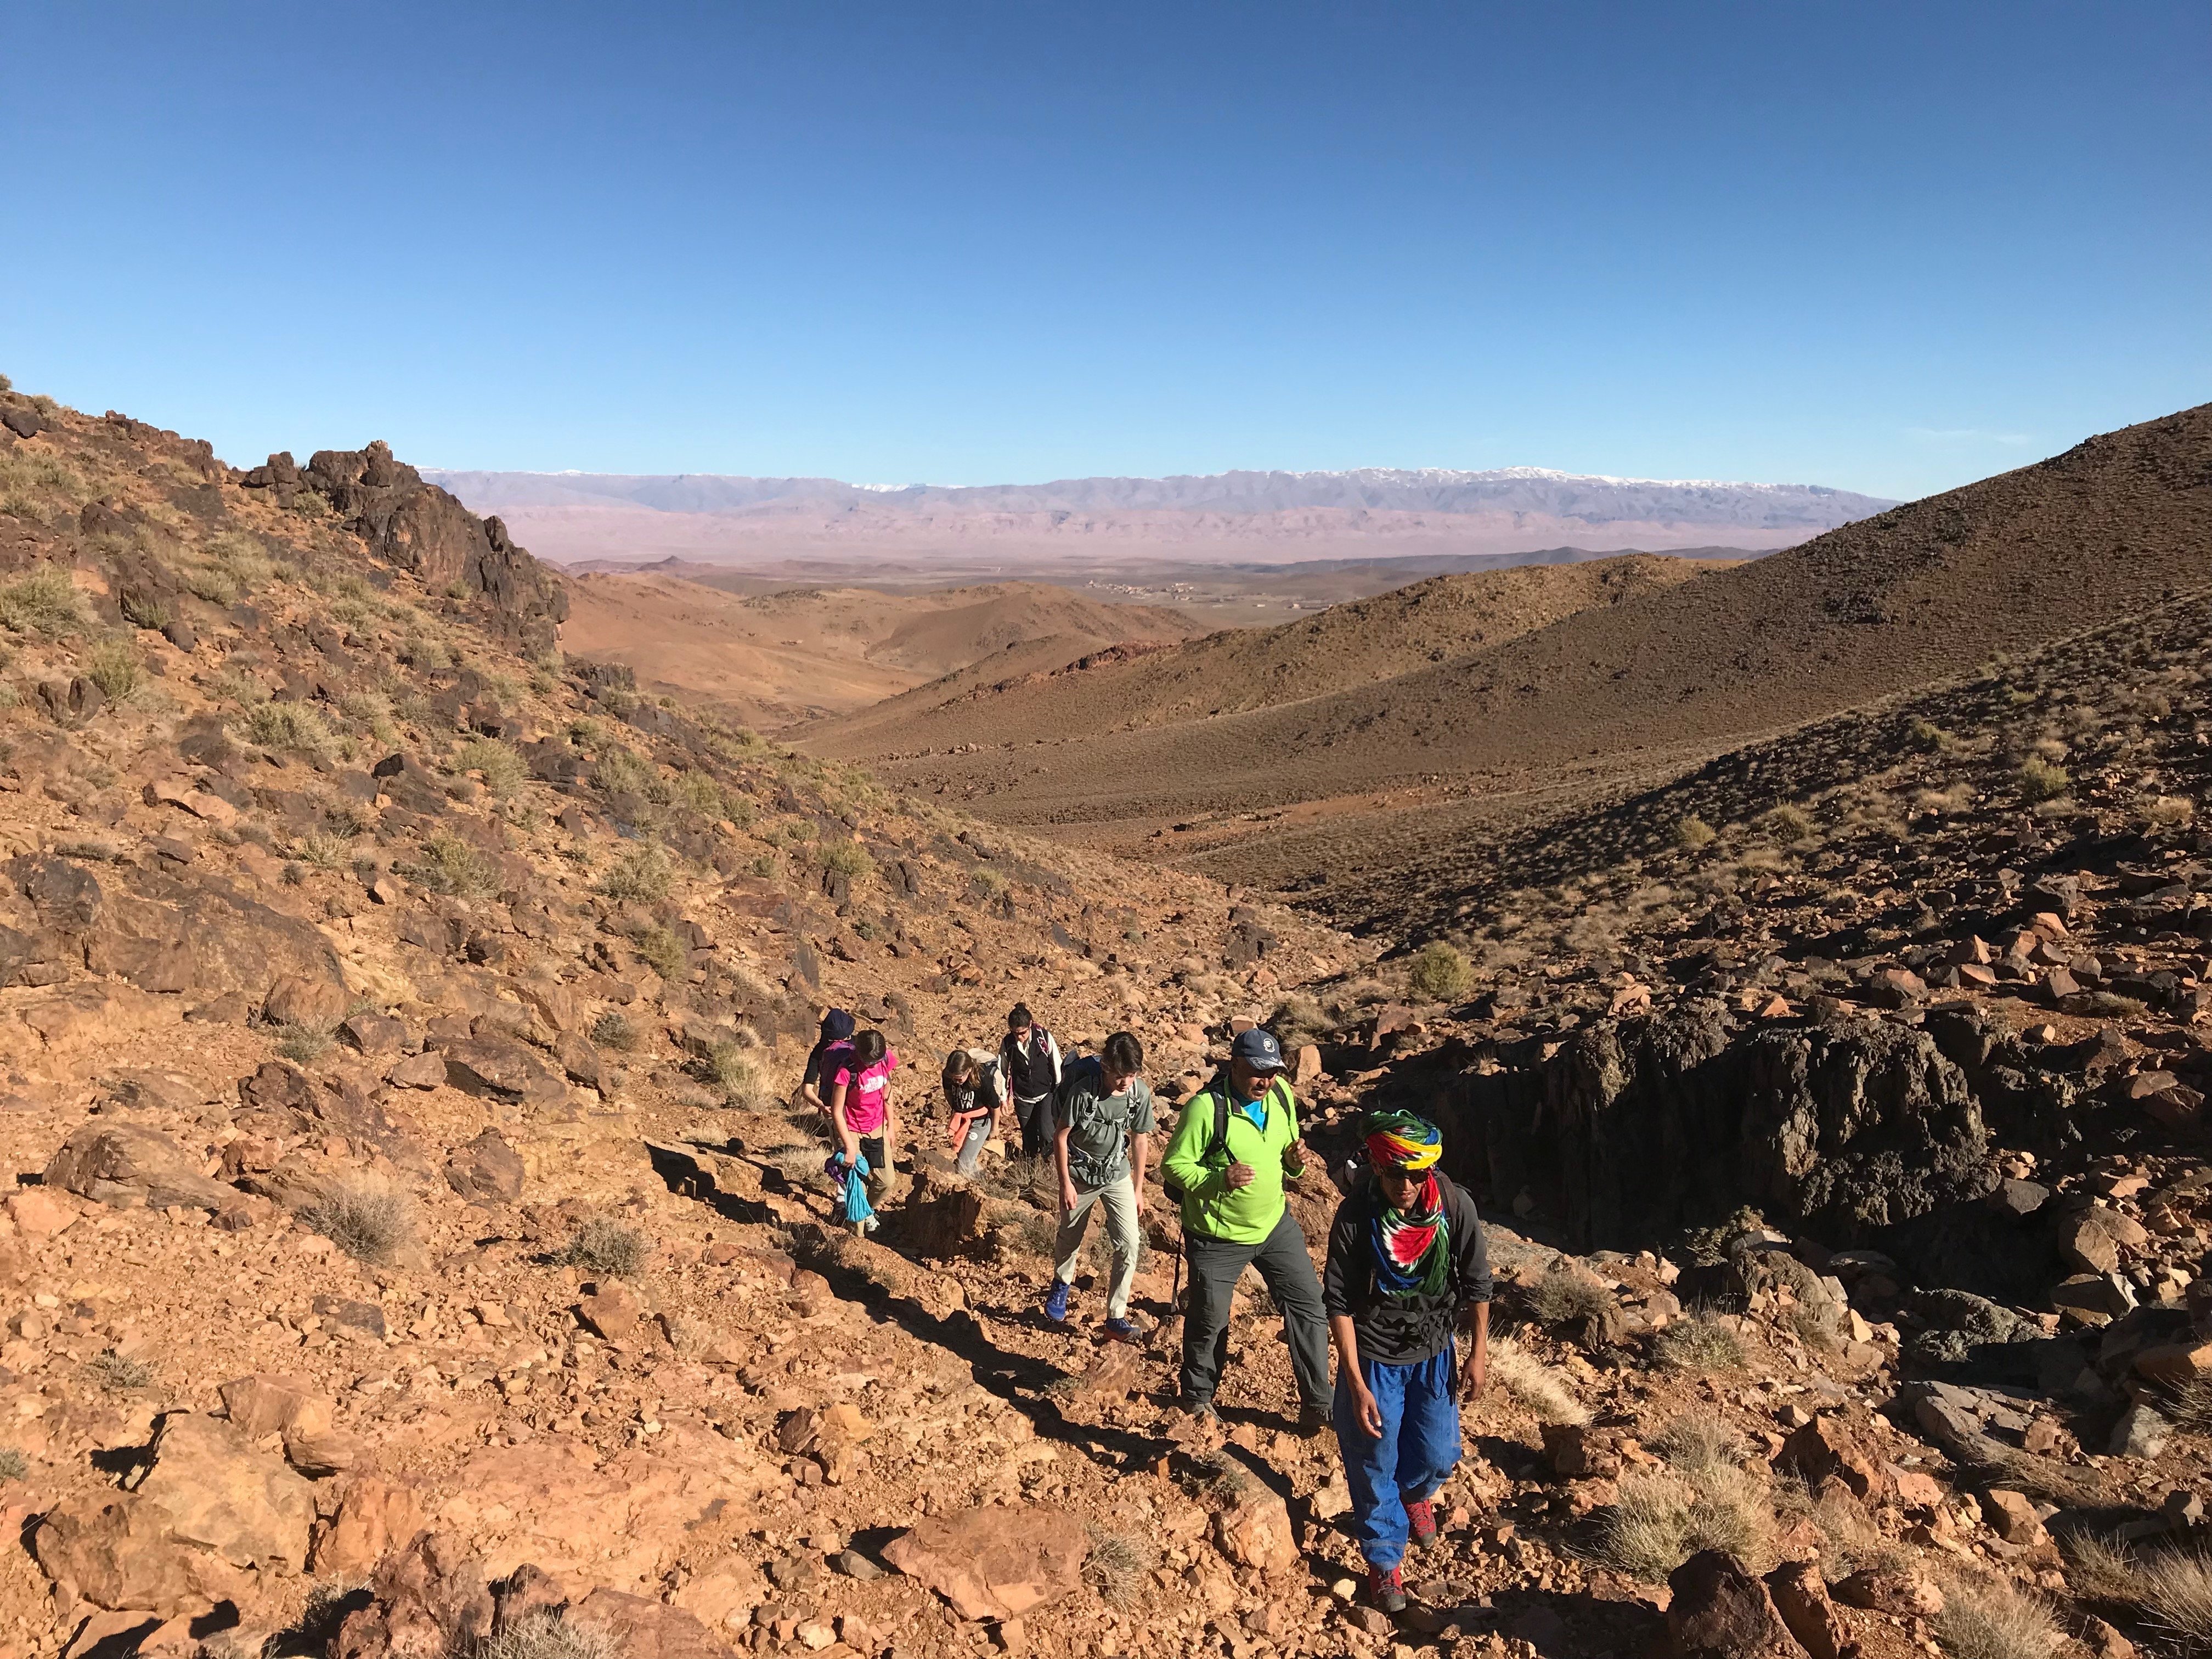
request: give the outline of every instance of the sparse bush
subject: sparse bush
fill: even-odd
[[[1694,813],[1684,817],[1676,825],[1674,837],[1677,846],[1686,850],[1695,850],[1704,848],[1714,840],[1717,833],[1710,824]]]
[[[1756,820],[1759,828],[1778,841],[1790,844],[1799,843],[1811,837],[1814,830],[1814,823],[1809,813],[1796,805],[1781,804],[1767,811]]]
[[[414,1210],[405,1194],[388,1182],[374,1176],[355,1176],[337,1181],[318,1205],[301,1213],[300,1219],[308,1227],[327,1237],[349,1256],[373,1266],[387,1266],[414,1236]]]
[[[473,1659],[617,1659],[618,1650],[611,1638],[598,1630],[570,1623],[556,1610],[540,1609],[528,1613],[495,1633],[473,1644]]]
[[[1150,1541],[1140,1534],[1108,1530],[1094,1525],[1090,1528],[1090,1544],[1083,1569],[1083,1577],[1109,1606],[1125,1612],[1136,1607],[1142,1599],[1148,1577],[1157,1564],[1157,1553]]]
[[[755,1065],[738,1042],[724,1042],[714,1044],[700,1061],[701,1078],[720,1091],[726,1105],[749,1110],[759,1109],[768,1100],[767,1085]]]
[[[2142,1601],[2151,1624],[2166,1632],[2185,1652],[2200,1655],[2212,1650],[2212,1556],[2201,1550],[2172,1549],[2151,1556],[2140,1570],[2143,1586]]]
[[[1915,718],[1909,728],[1909,735],[1915,745],[1924,751],[1934,753],[1948,752],[1955,747],[1955,741],[1950,732],[1923,718]]]
[[[639,955],[665,981],[680,985],[689,975],[689,949],[665,927],[657,925],[640,930],[632,941]]]
[[[1574,1396],[1564,1377],[1509,1338],[1495,1337],[1489,1343],[1488,1378],[1544,1424],[1574,1425],[1588,1421],[1589,1413]]]
[[[0,453],[0,513],[31,518],[41,517],[44,498],[74,495],[83,490],[83,482],[73,470],[52,455],[17,446]]]
[[[1462,952],[1446,941],[1434,940],[1421,947],[1413,958],[1408,971],[1408,983],[1413,993],[1431,1001],[1449,1002],[1463,998],[1473,985],[1473,969]]]
[[[2212,1433],[2212,1380],[2197,1376],[2174,1388],[2166,1397],[2165,1414],[2179,1427],[2189,1432]]]
[[[2192,799],[2184,797],[2158,797],[2148,801],[2142,809],[2144,817],[2152,826],[2158,829],[2175,830],[2186,828],[2193,824],[2196,813],[2196,804]]]
[[[773,880],[778,872],[778,860],[773,853],[763,853],[754,856],[748,867],[750,873],[757,879]]]
[[[331,1048],[334,1034],[328,1029],[315,1025],[288,1024],[280,1028],[276,1046],[278,1054],[301,1066],[311,1064]]]
[[[153,1369],[143,1362],[125,1358],[111,1348],[86,1364],[85,1373],[99,1386],[111,1392],[126,1392],[148,1386],[154,1379]]]
[[[1194,1460],[1192,1482],[1202,1493],[1224,1503],[1232,1503],[1252,1486],[1253,1474],[1243,1461],[1224,1449],[1203,1453]]]
[[[332,735],[321,711],[310,703],[268,702],[258,704],[250,710],[246,721],[246,732],[250,740],[265,749],[312,755],[323,753],[330,745]]]
[[[864,880],[873,872],[875,867],[872,858],[858,842],[847,840],[823,842],[817,848],[816,860],[827,873],[846,877],[854,882]]]
[[[0,624],[13,631],[58,635],[80,629],[85,621],[76,589],[66,572],[48,566],[0,586]]]
[[[507,798],[529,779],[528,764],[512,745],[495,738],[473,738],[461,744],[454,755],[454,769],[459,773],[482,772],[487,790],[495,797]]]
[[[1710,1412],[1692,1411],[1668,1422],[1649,1443],[1673,1467],[1689,1475],[1720,1466],[1735,1466],[1747,1452],[1742,1438],[1725,1419]]]
[[[595,1218],[578,1227],[559,1256],[562,1264],[577,1267],[587,1272],[616,1278],[633,1278],[642,1269],[650,1250],[649,1242],[640,1231],[605,1218]]]
[[[1665,1474],[1633,1474],[1620,1480],[1617,1502],[1603,1520],[1598,1552],[1602,1559],[1641,1583],[1660,1583],[1692,1555],[1706,1549],[1726,1550],[1758,1572],[1771,1563],[1773,1517],[1765,1483],[1727,1458],[1730,1432],[1708,1420],[1673,1425],[1677,1438]]]
[[[86,676],[99,686],[111,702],[118,702],[127,700],[138,687],[142,666],[136,648],[126,640],[111,638],[98,641],[83,654],[82,665]]]
[[[313,489],[301,489],[295,494],[290,503],[290,510],[304,517],[320,518],[330,516],[331,509],[329,500],[319,492]]]
[[[599,891],[619,902],[653,902],[666,897],[671,889],[673,873],[667,854],[659,846],[650,842],[635,842],[626,846],[599,884]]]
[[[1943,1584],[1944,1608],[1932,1621],[1936,1641],[1953,1659],[2047,1659],[2063,1637],[2046,1603],[1996,1580],[1966,1577],[1962,1574]]]
[[[1696,1375],[1740,1370],[1746,1359],[1743,1346],[1735,1330],[1711,1313],[1698,1311],[1671,1322],[1652,1339],[1654,1358],[1662,1370]]]
[[[125,619],[136,627],[157,631],[167,626],[173,619],[173,613],[167,601],[160,596],[133,588],[126,592],[118,606]]]
[[[448,831],[440,831],[424,843],[422,860],[401,866],[404,873],[427,890],[440,894],[465,897],[485,897],[499,890],[499,874],[490,860],[475,847]]]
[[[2020,766],[2017,775],[2023,798],[2030,802],[2040,802],[2062,797],[2070,787],[2070,779],[2063,768],[2038,754],[2031,757]]]
[[[601,1013],[592,1028],[591,1037],[597,1045],[619,1052],[628,1053],[638,1046],[639,1034],[634,1024],[623,1014],[611,1009]]]
[[[22,1452],[14,1448],[0,1448],[0,1482],[25,1479],[28,1472],[27,1460]]]
[[[1618,1303],[1611,1291],[1593,1279],[1571,1269],[1555,1265],[1544,1274],[1530,1292],[1530,1308],[1536,1321],[1548,1327],[1590,1321],[1602,1322],[1617,1313]]]
[[[398,653],[402,662],[416,670],[427,672],[441,671],[453,665],[451,655],[446,645],[440,640],[422,635],[410,635],[401,642]]]
[[[295,856],[303,863],[320,870],[335,870],[343,867],[347,859],[346,841],[340,835],[318,830],[311,832],[301,839],[295,848]]]

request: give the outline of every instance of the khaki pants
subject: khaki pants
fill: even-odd
[[[1055,1246],[1055,1279],[1061,1284],[1073,1283],[1077,1255],[1086,1232],[1092,1206],[1102,1204],[1113,1261],[1107,1311],[1109,1318],[1126,1318],[1140,1245],[1139,1212],[1132,1176],[1127,1174],[1103,1188],[1077,1190],[1075,1207],[1060,1219]]]

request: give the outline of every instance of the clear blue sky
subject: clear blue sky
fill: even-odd
[[[463,467],[822,474],[862,481],[984,482],[1263,467],[1540,465],[1624,475],[1810,481],[1910,496],[2021,464],[2097,431],[2212,398],[2212,9],[2200,0],[1568,4],[969,4],[255,6],[162,3],[11,5],[0,27],[0,366],[22,386],[207,436],[231,459],[385,438],[417,463]]]

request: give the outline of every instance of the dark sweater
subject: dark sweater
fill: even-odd
[[[1352,1317],[1362,1359],[1395,1365],[1418,1364],[1444,1351],[1462,1305],[1491,1301],[1493,1286],[1480,1218],[1473,1199],[1446,1177],[1437,1176],[1449,1228],[1451,1269],[1442,1295],[1395,1299],[1376,1294],[1371,1223],[1381,1200],[1371,1176],[1340,1203],[1330,1231],[1323,1289],[1324,1307],[1329,1315]]]

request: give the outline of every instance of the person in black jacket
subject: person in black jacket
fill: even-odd
[[[1480,1396],[1486,1373],[1488,1310],[1492,1285],[1480,1219],[1473,1200],[1437,1170],[1442,1139],[1435,1126],[1409,1113],[1389,1112],[1369,1118],[1366,1140],[1370,1171],[1341,1202],[1330,1232],[1322,1298],[1340,1360],[1333,1412],[1352,1502],[1353,1528],[1369,1566],[1368,1593],[1376,1606],[1393,1613],[1406,1607],[1401,1565],[1409,1544],[1426,1547],[1438,1534],[1431,1501],[1462,1452],[1458,1401]],[[1455,1328],[1468,1336],[1464,1361],[1455,1381]]]

